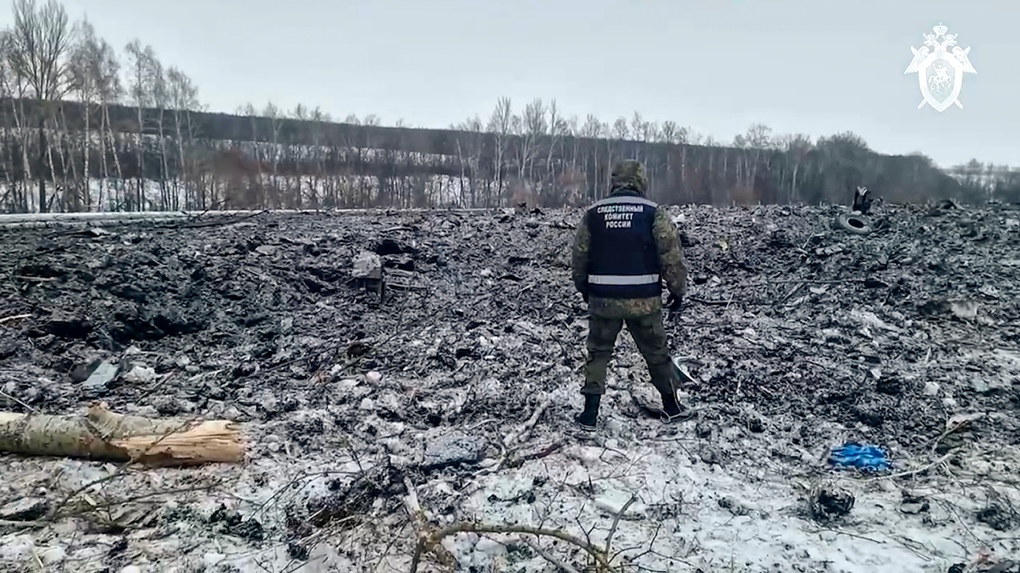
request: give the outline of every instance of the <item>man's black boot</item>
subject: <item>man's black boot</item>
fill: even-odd
[[[689,417],[689,409],[681,406],[678,401],[676,395],[676,391],[662,393],[662,398],[664,418],[664,423],[671,423]]]
[[[579,415],[575,416],[575,420],[581,428],[587,431],[595,431],[601,395],[596,394],[585,394],[585,403],[583,411]]]

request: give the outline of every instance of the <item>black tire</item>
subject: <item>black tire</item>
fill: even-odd
[[[873,227],[869,218],[863,215],[857,214],[849,214],[845,213],[837,215],[833,222],[835,227],[854,234],[865,235],[872,232]]]

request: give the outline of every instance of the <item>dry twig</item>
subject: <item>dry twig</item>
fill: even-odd
[[[29,318],[33,315],[29,314],[21,314],[19,315],[9,316],[0,318],[0,324],[4,324],[11,321]]]
[[[590,536],[591,530],[585,532],[586,540],[561,530],[519,525],[493,525],[470,522],[460,522],[438,529],[430,525],[418,498],[416,489],[409,479],[405,478],[405,486],[408,492],[405,498],[405,506],[417,530],[417,539],[409,573],[417,573],[422,560],[427,554],[434,553],[439,561],[446,566],[454,566],[454,557],[442,547],[442,539],[460,533],[507,535],[518,534],[521,540],[550,562],[561,570],[570,573],[577,573],[576,569],[552,556],[538,545],[537,541],[531,541],[524,536],[547,537],[559,540],[582,550],[589,556],[594,564],[596,573],[611,573],[614,569],[612,563],[615,559],[611,554],[611,543],[623,515],[636,500],[637,496],[633,495],[615,516],[609,531],[604,548],[600,549],[592,543]]]

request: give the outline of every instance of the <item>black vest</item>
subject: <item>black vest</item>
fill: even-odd
[[[585,214],[590,236],[590,244],[588,264],[588,295],[595,297],[614,299],[649,298],[661,296],[661,266],[653,230],[657,204],[632,191],[621,190],[593,204]]]

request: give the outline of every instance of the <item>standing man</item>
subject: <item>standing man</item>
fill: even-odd
[[[854,195],[852,210],[858,212],[862,215],[868,215],[873,201],[871,195],[870,191],[867,187],[857,186]]]
[[[617,336],[625,323],[647,364],[652,383],[661,395],[665,423],[674,421],[685,415],[677,400],[675,377],[661,314],[662,278],[666,280],[669,293],[668,305],[671,312],[679,310],[686,289],[687,267],[676,230],[665,208],[645,198],[647,183],[643,166],[636,160],[625,160],[615,165],[611,174],[611,192],[609,196],[593,204],[587,211],[576,229],[571,258],[572,281],[589,306],[589,327],[584,385],[581,391],[585,398],[584,410],[574,419],[583,429],[595,430],[601,396],[605,393],[608,363],[613,353]]]

